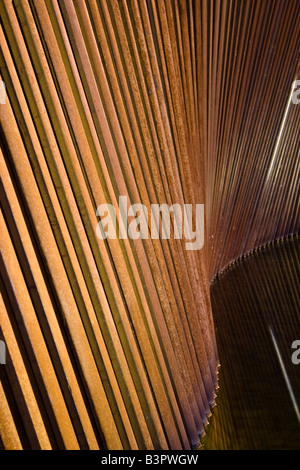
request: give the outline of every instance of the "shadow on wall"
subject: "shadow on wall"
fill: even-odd
[[[298,346],[300,338],[300,298],[298,281],[300,277],[300,243],[297,235],[294,238],[276,242],[263,247],[233,264],[215,281],[211,288],[211,295],[221,367],[220,374],[220,388],[216,406],[204,443],[206,449],[300,449],[300,417],[299,413],[300,397],[300,350]]]

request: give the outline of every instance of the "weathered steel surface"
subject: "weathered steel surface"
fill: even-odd
[[[6,448],[129,449],[187,449],[198,446],[215,400],[218,358],[209,294],[210,281],[228,262],[257,245],[299,231],[299,106],[288,105],[291,85],[297,77],[300,41],[300,5],[298,1],[123,0],[1,0],[0,5],[0,79],[6,83],[6,104],[0,104],[1,140],[0,169],[0,249],[0,338],[7,346],[7,363],[0,366],[0,444]],[[205,204],[205,247],[198,251],[186,251],[184,240],[97,239],[96,207],[106,202],[118,206],[119,196],[127,196],[128,204],[143,203],[149,211],[151,204]]]

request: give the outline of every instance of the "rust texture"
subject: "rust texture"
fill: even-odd
[[[299,77],[300,23],[300,4],[298,0],[219,1],[197,0],[0,0],[0,78],[6,83],[6,104],[0,104],[0,251],[0,338],[7,346],[7,362],[0,366],[0,447],[11,449],[196,449],[200,444],[216,398],[218,357],[209,292],[210,282],[231,260],[264,243],[299,231],[299,107],[289,103],[292,82]],[[98,239],[96,208],[105,202],[118,207],[119,196],[127,196],[129,205],[142,202],[150,212],[151,204],[205,204],[205,241],[202,250],[186,251],[184,240]]]

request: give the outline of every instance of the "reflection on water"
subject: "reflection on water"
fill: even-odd
[[[300,250],[298,237],[278,242],[271,246],[264,247],[227,269],[212,285],[211,295],[221,367],[220,376],[220,387],[217,399],[217,404],[209,425],[206,430],[207,434],[203,441],[205,449],[300,449],[300,426],[299,419],[300,397],[300,365],[297,360],[300,356],[292,346],[295,340],[300,340],[300,299],[299,290],[300,268]]]

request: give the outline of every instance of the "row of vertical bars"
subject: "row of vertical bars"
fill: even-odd
[[[193,5],[185,2],[55,1],[5,1],[1,5],[1,74],[7,89],[6,105],[1,105],[1,276],[2,282],[1,327],[8,354],[7,364],[3,368],[3,417],[0,421],[1,436],[5,448],[189,449],[199,445],[215,396],[217,357],[205,270],[204,252],[186,251],[183,240],[99,240],[96,235],[96,207],[109,202],[117,209],[119,196],[127,196],[128,204],[143,203],[148,208],[155,203],[203,203],[204,193],[201,171],[197,108],[197,79]]]
[[[0,105],[1,223],[1,339],[7,343],[8,363],[1,367],[0,444],[3,448],[187,449],[198,447],[215,402],[218,358],[209,294],[209,280],[233,259],[267,241],[299,231],[299,107],[289,104],[292,82],[299,77],[300,5],[298,1],[206,0],[2,0],[0,7],[0,71],[7,90],[6,103]],[[151,204],[205,204],[205,247],[198,251],[186,251],[184,240],[98,240],[96,206],[110,202],[117,210],[119,196],[127,196],[128,204],[143,203],[149,211]]]

